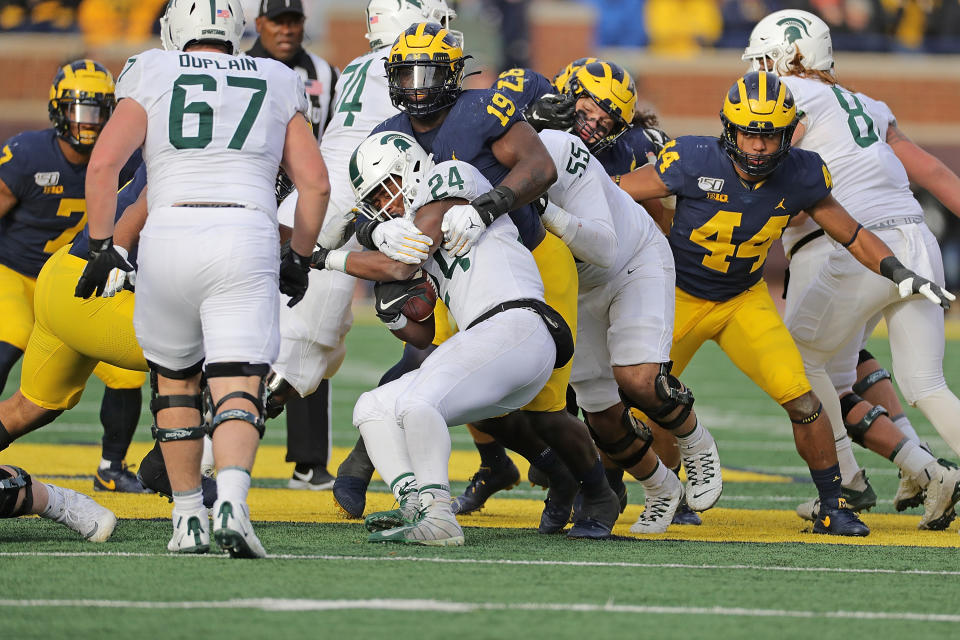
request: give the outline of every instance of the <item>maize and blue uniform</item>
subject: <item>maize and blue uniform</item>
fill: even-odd
[[[21,393],[34,404],[50,410],[70,409],[78,402],[90,374],[94,373],[112,388],[139,388],[144,383],[147,365],[134,333],[133,322],[134,296],[131,291],[122,291],[110,299],[96,296],[89,299],[77,298],[72,294],[85,265],[90,236],[86,227],[72,244],[61,248],[47,261],[37,278],[35,300],[36,320],[24,354],[21,381]],[[135,201],[146,184],[146,166],[141,164],[134,177],[118,194],[116,218]],[[131,250],[130,261],[135,265],[136,253]]]
[[[701,345],[708,339],[714,339],[740,369],[781,405],[810,391],[800,355],[777,310],[762,279],[762,269],[772,242],[779,238],[792,216],[830,195],[832,182],[829,171],[818,154],[793,148],[768,177],[752,185],[741,180],[719,139],[711,137],[684,136],[667,143],[658,158],[656,168],[661,179],[678,199],[669,239],[676,266],[676,305],[672,356],[676,376],[680,374]]]
[[[595,155],[608,175],[622,175],[648,163],[656,156],[658,149],[644,134],[642,128],[631,128],[626,131],[615,143]],[[516,68],[501,73],[494,85],[497,90],[510,98],[519,110],[523,111],[532,103],[544,95],[560,93],[559,89],[543,75],[530,69]]]
[[[492,185],[499,185],[510,170],[496,159],[490,146],[523,117],[519,109],[505,94],[493,89],[463,91],[441,125],[427,132],[414,132],[408,115],[402,112],[378,125],[373,132],[399,131],[414,137],[428,153],[433,153],[435,163],[451,160],[458,160],[474,166]],[[564,318],[574,336],[576,331],[578,283],[576,266],[572,254],[559,238],[543,231],[539,216],[530,204],[516,209],[509,214],[518,230],[522,242],[533,254],[544,284],[546,302]],[[572,363],[555,370],[541,393],[523,409],[533,411],[558,411],[566,408],[566,390]],[[439,301],[435,310],[436,345],[448,338],[455,329],[443,305]]]

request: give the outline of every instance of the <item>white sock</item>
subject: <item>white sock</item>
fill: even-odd
[[[415,492],[417,491],[416,480],[412,472],[408,472],[390,481],[390,486],[396,500],[399,502],[401,498],[410,493],[411,490]]]
[[[706,429],[702,427],[698,418],[693,430],[688,434],[684,436],[677,436],[677,438],[682,454],[686,454],[695,453],[707,448],[713,443],[713,437]]]
[[[111,461],[104,459],[106,458],[101,458],[98,469],[101,470],[109,469],[113,463]]]
[[[44,483],[47,489],[48,503],[44,510],[39,514],[41,517],[54,520],[62,516],[65,508],[65,496],[63,491],[60,487],[53,485]]]
[[[919,441],[909,439],[894,457],[893,462],[906,473],[917,480],[918,484],[925,487],[937,470],[938,464],[935,458],[927,451],[921,447]]]
[[[859,491],[863,491],[866,487],[865,482],[861,479],[857,478],[860,468],[854,456],[852,448],[852,442],[848,436],[844,434],[843,438],[835,441],[835,445],[842,478],[841,482],[843,486]]]
[[[948,388],[943,388],[915,402],[915,406],[919,408],[936,429],[945,442],[956,455],[960,455],[960,417],[960,400]]]
[[[665,465],[658,461],[657,466],[652,474],[640,482],[644,489],[647,496],[654,496],[666,493],[670,493],[675,484],[679,484],[679,480]],[[670,482],[672,478],[673,482]]]
[[[173,492],[174,508],[178,513],[195,513],[203,508],[202,494],[201,487],[195,489],[190,491],[180,492]]]
[[[247,497],[251,482],[251,478],[249,472],[242,468],[233,466],[220,469],[216,479],[217,483],[218,499],[221,501],[227,501],[239,503],[246,503]]]
[[[368,419],[357,426],[363,438],[368,456],[381,477],[388,483],[406,474],[413,476],[413,469],[410,462],[403,433],[395,419]]]
[[[905,414],[901,414],[892,420],[897,427],[904,435],[912,440],[919,441],[920,440],[918,435],[912,424]]]
[[[449,463],[451,448],[451,442],[447,425],[441,413],[434,407],[424,404],[417,404],[402,411],[400,417],[407,448],[420,491],[429,485],[449,486]]]

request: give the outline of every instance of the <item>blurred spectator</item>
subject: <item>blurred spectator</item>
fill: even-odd
[[[111,45],[120,42],[128,44],[140,44],[151,38],[158,18],[165,8],[168,0],[83,0],[79,8],[78,20],[88,46],[94,47]]]
[[[61,32],[76,30],[76,12],[81,0],[0,0],[0,31],[34,31]]]
[[[644,6],[647,0],[582,0],[587,4],[594,6],[597,11],[596,44],[600,46],[638,47],[647,45],[648,41],[647,31],[644,19]]]
[[[486,0],[489,7],[496,16],[499,23],[498,31],[502,40],[500,70],[515,68],[526,68],[530,66],[530,41],[529,14],[530,0]]]
[[[716,0],[647,0],[645,10],[645,19],[650,42],[649,48],[654,53],[676,57],[693,57],[705,46],[711,46],[721,37],[723,26],[722,17]]]

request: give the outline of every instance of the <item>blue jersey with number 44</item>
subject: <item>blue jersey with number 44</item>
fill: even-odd
[[[525,119],[511,100],[495,89],[463,91],[450,109],[442,124],[426,132],[414,132],[409,115],[401,113],[384,121],[373,130],[372,135],[384,131],[398,131],[413,136],[427,152],[433,154],[435,163],[451,160],[458,160],[474,166],[492,185],[498,185],[511,170],[499,162],[493,153],[491,146],[516,123]],[[540,235],[537,230],[540,224],[538,215],[529,204],[511,211],[510,215],[518,229],[525,245],[531,249],[535,247]]]
[[[714,137],[683,136],[667,143],[657,158],[656,169],[662,181],[678,198],[669,239],[676,265],[676,285],[687,293],[710,301],[725,301],[747,290],[761,279],[763,266],[771,245],[781,234],[792,216],[813,205],[829,195],[832,187],[832,177],[818,154],[792,148],[776,169],[763,180],[752,184],[741,180],[720,140]]]

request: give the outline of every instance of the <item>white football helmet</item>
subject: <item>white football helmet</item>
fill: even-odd
[[[426,188],[425,179],[433,165],[432,159],[413,137],[400,132],[387,131],[372,135],[362,142],[352,154],[349,164],[349,175],[357,200],[355,207],[361,214],[372,220],[388,220],[391,216],[387,209],[398,197],[402,197],[405,215],[412,216],[414,212],[412,206],[419,189]],[[393,196],[379,207],[368,199],[376,194],[381,186]]]
[[[802,56],[801,64],[805,69],[832,72],[834,64],[832,53],[832,42],[828,25],[814,14],[800,10],[789,9],[775,12],[763,18],[753,29],[742,59],[750,62],[753,71],[764,70],[783,75],[789,73],[789,66],[798,51]],[[771,69],[767,59],[774,61]]]
[[[366,37],[370,42],[371,51],[393,45],[399,35],[413,24],[426,21],[439,23],[458,39],[462,49],[463,43],[463,32],[451,30],[449,26],[450,20],[456,18],[456,13],[446,5],[445,0],[370,0],[366,10],[367,20],[367,32]]]
[[[160,20],[162,45],[167,50],[182,50],[190,43],[196,41],[215,41],[229,44],[234,55],[239,52],[239,44],[245,28],[245,18],[240,0],[170,0],[165,12]]]

